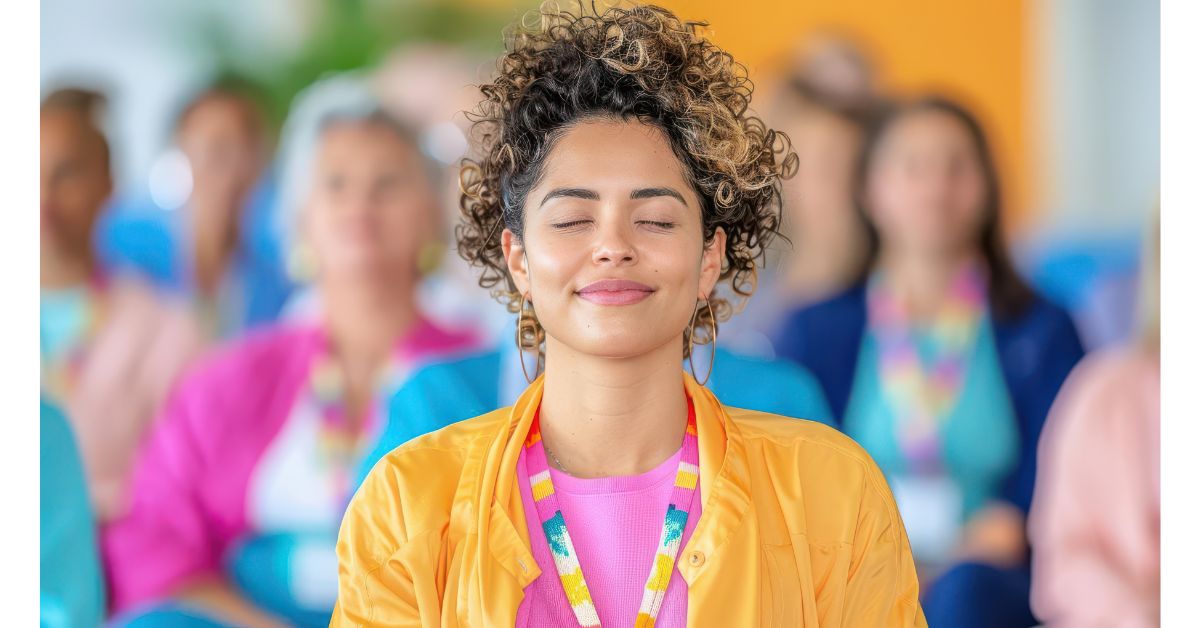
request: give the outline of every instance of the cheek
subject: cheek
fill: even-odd
[[[646,255],[644,261],[656,280],[666,289],[683,294],[691,294],[697,291],[700,279],[703,250],[701,245],[698,241],[684,245],[680,242],[677,247],[660,250],[655,253]]]
[[[339,230],[334,209],[315,201],[301,218],[302,222],[301,226],[303,234],[311,247],[319,254],[336,247]]]
[[[426,215],[421,208],[412,203],[405,202],[379,208],[379,218],[376,222],[387,241],[392,244],[410,248],[431,235],[427,227]]]
[[[867,193],[867,205],[869,209],[869,216],[879,230],[883,231],[902,226],[908,212],[909,196],[901,177],[881,174],[872,178]]]
[[[572,281],[585,267],[589,257],[585,247],[572,245],[571,243],[544,239],[527,239],[528,246],[525,250],[525,258],[529,276],[530,288],[535,298],[547,303],[560,300],[560,295],[572,292],[574,287]]]
[[[983,217],[983,209],[986,202],[986,191],[984,182],[978,178],[965,181],[958,187],[956,197],[956,208],[961,217],[963,222],[973,225],[981,224]]]

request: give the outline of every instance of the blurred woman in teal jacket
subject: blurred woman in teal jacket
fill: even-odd
[[[43,398],[40,409],[40,626],[48,627],[98,626],[104,618],[104,587],[97,548],[95,522],[79,453],[70,427],[63,415]]]

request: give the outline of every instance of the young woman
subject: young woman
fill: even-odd
[[[336,595],[335,533],[352,490],[359,458],[372,448],[379,426],[379,406],[423,359],[468,347],[470,339],[435,327],[417,308],[418,253],[436,215],[436,191],[412,134],[380,110],[369,92],[355,81],[333,78],[305,93],[300,110],[310,112],[305,103],[317,101],[313,152],[297,172],[306,193],[296,210],[299,236],[310,251],[321,314],[317,318],[270,327],[218,352],[193,370],[167,404],[157,429],[138,459],[131,513],[106,530],[104,541],[115,611],[137,614],[144,604],[170,598],[188,610],[160,609],[138,620],[138,625],[179,625],[198,612],[222,623],[243,626],[271,625],[280,618],[293,625],[327,625]]]
[[[821,382],[842,428],[877,459],[896,495],[919,563],[930,577],[954,567],[927,589],[924,606],[931,625],[1030,625],[1028,551],[1023,530],[1033,491],[1038,439],[1050,405],[1067,374],[1083,354],[1079,338],[1068,315],[1033,292],[1014,271],[1001,237],[999,183],[980,125],[963,107],[942,99],[932,98],[903,104],[884,114],[869,133],[859,174],[859,203],[875,239],[871,259],[862,281],[847,292],[793,314],[783,328],[781,354],[809,367]]]
[[[339,595],[333,625],[512,626],[924,625],[907,537],[886,484],[870,457],[845,436],[816,423],[726,407],[703,385],[709,365],[695,365],[700,382],[679,368],[693,345],[717,340],[716,325],[731,305],[711,295],[718,282],[730,281],[743,290],[778,223],[780,178],[796,168],[786,140],[746,113],[752,92],[743,67],[670,12],[650,5],[564,13],[547,4],[534,27],[513,31],[493,82],[484,86],[479,122],[482,158],[465,166],[458,250],[519,315],[518,340],[524,349],[544,355],[544,370],[513,405],[412,440],[379,461],[350,504],[339,538]]]

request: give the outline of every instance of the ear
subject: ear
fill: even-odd
[[[529,295],[531,287],[525,248],[513,232],[506,228],[501,235],[502,248],[508,270],[519,292],[523,295]]]
[[[701,261],[701,273],[698,298],[704,299],[710,296],[720,276],[725,260],[725,251],[727,235],[723,228],[718,226],[711,241],[705,245]]]

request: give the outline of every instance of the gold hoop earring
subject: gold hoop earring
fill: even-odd
[[[715,353],[717,346],[717,331],[715,323],[715,315],[712,310],[710,301],[706,295],[704,299],[706,307],[712,316],[714,324],[713,328],[712,349],[710,353],[710,364],[704,381],[698,382],[701,386],[705,386],[711,377],[715,363]],[[698,313],[699,305],[698,301],[694,309],[689,334],[689,346],[688,361],[694,378],[698,379],[694,363],[694,338],[696,315]]]
[[[529,384],[532,384],[537,375],[543,368],[543,357],[539,347],[538,356],[535,365],[535,375],[532,379],[528,373],[524,360],[524,348],[522,344],[522,338],[523,320],[525,305],[528,299],[527,295],[522,294],[518,317],[516,335],[516,342],[518,350],[518,356],[524,377]]]

